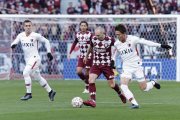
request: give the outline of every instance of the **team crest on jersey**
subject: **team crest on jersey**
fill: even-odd
[[[31,39],[31,42],[33,42],[33,39]]]
[[[131,44],[128,44],[129,47],[131,47]]]

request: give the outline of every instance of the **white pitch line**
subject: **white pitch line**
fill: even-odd
[[[122,102],[96,102],[98,105],[98,103],[101,104],[118,104]],[[163,103],[147,103],[143,102],[145,103],[139,103],[142,104],[165,104]]]

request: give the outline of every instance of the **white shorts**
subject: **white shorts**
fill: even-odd
[[[141,67],[131,68],[133,67],[129,68],[128,67],[122,70],[122,72],[121,77],[125,78],[129,78],[130,79],[135,78],[138,82],[142,82],[145,81],[145,76],[143,70],[143,68]]]
[[[41,64],[41,60],[38,58],[30,58],[30,60],[29,58],[26,64],[26,65],[30,65],[31,67],[31,69],[35,69],[39,68],[39,67]]]

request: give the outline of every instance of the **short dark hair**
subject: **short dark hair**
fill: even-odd
[[[85,23],[87,26],[88,28],[88,23],[85,21],[81,21],[79,25],[82,25],[80,24]]]
[[[126,34],[127,31],[125,26],[122,24],[120,24],[115,27],[115,31],[119,31],[124,34]]]
[[[23,25],[26,23],[31,22],[32,23],[30,20],[26,19],[25,21],[24,19]]]

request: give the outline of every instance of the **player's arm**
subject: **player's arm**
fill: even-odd
[[[78,42],[77,38],[76,38],[73,43],[70,50],[68,57],[69,60],[70,58],[70,56],[72,52],[76,46]]]
[[[171,46],[158,43],[147,40],[143,38],[140,38],[138,41],[138,43],[142,44],[153,47],[159,47],[164,48],[168,50],[172,48]]]
[[[116,69],[115,64],[115,60],[118,53],[116,52],[118,52],[115,46],[115,39],[113,37],[111,40],[111,44],[112,48],[111,46],[112,55],[111,64],[110,65],[112,69]]]
[[[116,69],[115,64],[115,62],[118,55],[119,57],[119,53],[117,49],[116,48],[114,54],[112,54],[111,67],[111,68]]]
[[[89,54],[92,53],[93,49],[94,48],[90,45],[87,50],[86,56],[84,57],[83,62],[86,63],[88,58]]]
[[[47,50],[47,56],[50,61],[54,58],[53,57],[51,53],[51,46],[49,40],[44,37],[40,35],[38,40],[40,40],[40,41],[45,43],[45,46]]]
[[[110,65],[113,70],[115,76],[117,76],[119,74],[117,70],[116,69],[115,63],[117,66],[117,62],[116,64],[115,62],[117,58],[118,55],[119,57],[119,52],[118,51],[114,46],[115,50],[113,55],[112,53],[112,57],[111,64]]]
[[[18,35],[15,40],[11,43],[11,48],[14,49],[16,47],[20,40],[19,38],[21,37]]]

